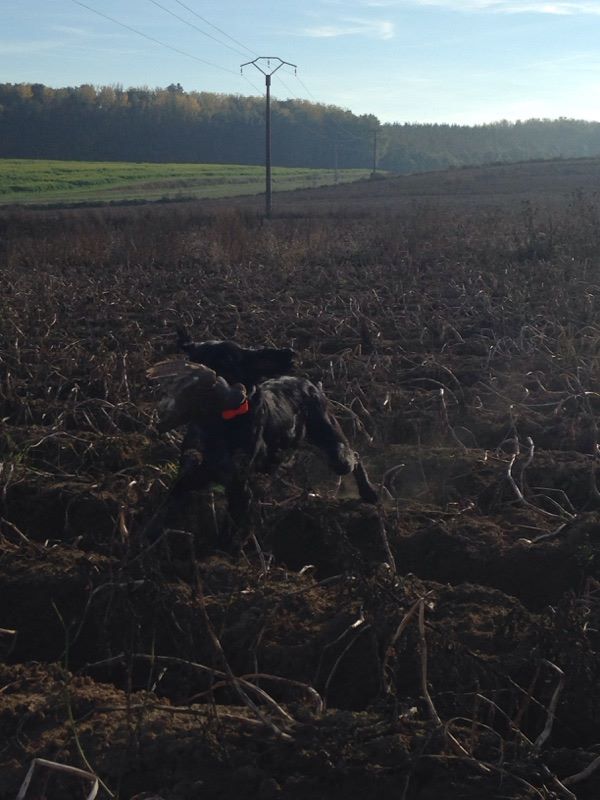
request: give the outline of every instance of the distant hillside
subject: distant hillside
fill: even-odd
[[[260,98],[184,91],[178,84],[163,89],[80,86],[53,89],[40,84],[0,84],[0,157],[108,161],[261,164],[264,157],[264,100]],[[279,166],[332,168],[336,163],[341,168],[371,168],[374,130],[378,129],[378,168],[403,173],[440,169],[453,166],[539,159],[600,156],[600,123],[564,119],[498,123],[478,126],[402,124],[382,124],[372,115],[357,116],[344,109],[297,100],[287,100],[273,103],[273,160]]]

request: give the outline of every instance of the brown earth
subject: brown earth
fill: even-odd
[[[597,798],[600,770],[573,778],[597,759],[600,704],[600,492],[596,483],[600,365],[598,201],[580,196],[547,206],[475,211],[462,203],[408,208],[403,194],[384,216],[315,215],[299,194],[291,216],[265,224],[251,212],[218,212],[194,207],[10,214],[3,216],[0,384],[0,797],[15,797],[33,757],[79,767],[99,776],[102,798],[320,798],[420,800],[494,798]],[[335,481],[311,453],[273,478],[256,480],[253,512],[241,531],[228,519],[220,486],[211,494],[194,493],[168,516],[164,504],[176,471],[179,435],[159,437],[151,426],[155,398],[143,378],[146,367],[174,350],[174,325],[184,322],[201,338],[232,337],[245,344],[294,344],[301,373],[322,381],[338,416],[382,490],[376,509],[359,503],[349,483],[334,497]],[[81,798],[89,787],[81,778],[40,768],[26,797]]]

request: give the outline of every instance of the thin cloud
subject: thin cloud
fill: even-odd
[[[51,30],[61,33],[77,36],[85,36],[90,33],[86,30],[80,28],[55,24],[50,26]]]
[[[50,30],[63,35],[64,42],[68,41],[64,37],[71,37],[70,44],[74,38],[82,39],[87,38],[97,40],[107,39],[110,40],[117,40],[127,38],[125,34],[118,30],[110,30],[106,32],[101,32],[97,30],[56,24],[48,26]]]
[[[53,40],[27,40],[29,41],[11,42],[4,42],[0,41],[0,55],[15,55],[32,54],[44,50],[51,50],[61,46],[61,42]]]
[[[364,36],[386,40],[393,38],[395,34],[395,28],[393,22],[385,20],[343,19],[338,22],[330,25],[320,25],[304,29],[302,35],[314,38],[332,38],[346,36]]]
[[[474,12],[478,11],[505,14],[514,14],[573,15],[600,15],[600,0],[557,0],[557,2],[544,2],[544,0],[365,0],[364,5],[375,8],[407,6],[435,7],[453,11],[466,12]]]

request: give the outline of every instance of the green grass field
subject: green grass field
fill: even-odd
[[[214,198],[256,194],[264,191],[264,167],[258,166],[207,164],[165,164],[143,163],[55,161],[44,160],[0,159],[0,204],[27,203],[63,203],[100,201],[147,200],[189,198]],[[334,170],[273,167],[273,192],[335,184]],[[349,182],[368,177],[369,170],[345,169],[338,171],[338,182]]]

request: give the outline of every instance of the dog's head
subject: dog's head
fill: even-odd
[[[184,330],[180,329],[178,333],[178,345],[188,356],[191,361],[205,366],[213,370],[230,384],[242,383],[248,390],[263,380],[289,374],[293,371],[295,352],[289,348],[245,348],[232,341],[215,341],[193,342]]]

